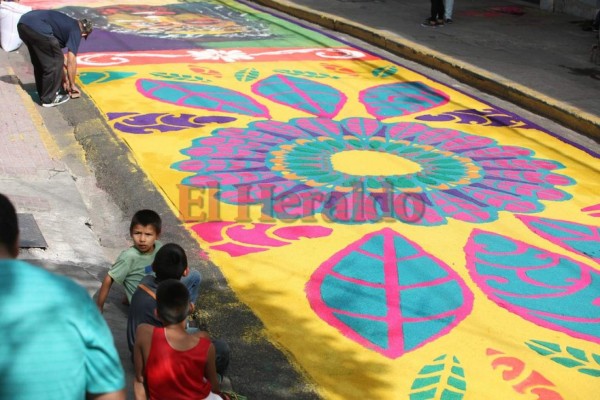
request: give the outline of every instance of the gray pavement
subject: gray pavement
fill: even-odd
[[[4,53],[0,59],[0,100],[4,106],[0,114],[0,192],[8,196],[16,207],[18,213],[27,213],[32,215],[48,247],[21,249],[20,257],[47,269],[70,277],[88,290],[91,297],[99,290],[100,282],[118,251],[128,245],[127,238],[128,225],[118,208],[112,204],[107,194],[98,189],[93,172],[86,165],[83,150],[73,137],[73,130],[55,109],[43,109],[27,90],[35,87],[31,68],[18,53]],[[105,316],[111,328],[130,383],[132,377],[130,361],[124,356],[128,350],[125,338],[123,312],[118,307],[118,289],[113,291],[105,312]]]
[[[252,0],[248,3],[260,4],[321,26],[352,36],[407,59],[443,72],[463,83],[506,100],[559,123],[581,134],[600,140],[600,66],[591,62],[590,54],[593,44],[598,42],[597,35],[589,30],[592,14],[588,19],[539,10],[538,1],[496,0],[456,0],[454,8],[453,23],[437,28],[421,27],[421,22],[429,16],[430,2],[422,0]]]
[[[23,249],[21,257],[43,267],[71,277],[95,295],[106,270],[122,249],[129,245],[127,231],[130,215],[139,208],[150,207],[160,212],[167,224],[162,241],[177,241],[187,249],[197,246],[146,177],[131,161],[128,149],[116,140],[86,96],[55,109],[44,109],[37,104],[32,71],[24,49],[0,56],[0,101],[4,106],[0,114],[0,191],[10,197],[20,213],[32,213],[47,243],[46,249]],[[255,0],[261,3],[369,42],[396,54],[440,70],[458,80],[533,110],[587,136],[600,139],[600,67],[589,62],[589,52],[594,41],[594,33],[581,29],[585,22],[580,18],[542,12],[533,3],[502,0],[457,0],[453,24],[433,29],[419,26],[429,12],[429,2],[421,0],[324,1],[320,0]],[[319,398],[301,372],[291,367],[284,354],[269,341],[260,322],[235,298],[219,271],[196,254],[189,254],[192,265],[203,273],[203,307],[212,311],[208,321],[212,333],[228,341],[232,347],[231,377],[235,388],[255,399],[266,398],[260,394],[262,389],[273,398],[308,399]],[[132,375],[125,340],[126,309],[119,303],[122,293],[117,286],[111,293],[105,311],[130,382]],[[136,190],[127,187],[129,182],[136,182]]]

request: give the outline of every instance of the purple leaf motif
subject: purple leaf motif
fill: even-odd
[[[255,83],[252,87],[253,92],[274,102],[288,106],[317,116],[331,118],[335,117],[344,105],[347,99],[345,95],[336,89],[328,85],[307,79],[291,76],[287,76],[280,74],[276,74]]]
[[[468,315],[472,308],[473,296],[457,273],[444,263],[392,229],[386,228],[367,235],[335,254],[317,269],[306,286],[307,297],[314,311],[325,321],[353,340],[390,358],[396,358],[446,334]]]
[[[147,134],[159,132],[164,132],[177,131],[190,128],[199,128],[212,123],[225,123],[237,120],[233,117],[217,116],[202,116],[191,114],[150,113],[145,114],[128,112],[126,113],[107,113],[108,120],[113,122],[115,129],[123,132],[137,134]]]
[[[256,117],[260,117],[271,118],[268,109],[250,97],[242,93],[236,91],[213,85],[173,81],[169,81],[145,79],[141,79],[136,82],[137,89],[140,93],[149,98],[183,107],[197,108],[227,113],[234,113]]]
[[[534,129],[537,127],[517,115],[500,109],[489,108],[484,110],[470,109],[460,110],[433,115],[434,114],[418,116],[415,119],[423,121],[442,122],[455,122],[460,124],[489,126],[494,127],[505,126],[524,129]]]

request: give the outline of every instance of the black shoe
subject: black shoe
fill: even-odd
[[[434,27],[443,26],[443,22],[441,23],[438,22],[438,21],[430,19],[426,19],[422,24],[421,22],[421,26],[428,27]]]
[[[450,24],[454,23],[453,22],[453,20],[448,18],[448,19],[445,20],[445,23]]]
[[[45,107],[54,107],[62,104],[67,102],[70,98],[69,95],[63,94],[57,94],[53,101],[49,103],[43,103],[42,106]]]

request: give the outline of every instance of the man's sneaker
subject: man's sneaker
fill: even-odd
[[[443,27],[443,21],[441,24],[437,21],[433,19],[427,18],[422,24],[421,22],[421,26],[426,27],[437,27],[442,25]]]
[[[62,104],[67,102],[69,99],[69,95],[65,94],[57,94],[53,101],[49,103],[43,103],[42,106],[45,107],[54,107]]]
[[[448,19],[445,20],[445,23],[450,24],[454,23],[453,22],[453,20],[448,18]]]

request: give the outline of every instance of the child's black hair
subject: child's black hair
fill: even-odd
[[[153,226],[158,236],[161,233],[162,223],[161,217],[155,211],[147,209],[143,209],[136,212],[132,218],[130,226],[130,235],[133,231],[133,229],[136,225],[147,226]]]
[[[165,325],[169,325],[176,324],[182,321],[187,317],[190,297],[189,292],[185,285],[176,279],[167,279],[159,284],[156,291],[157,311],[158,317],[162,320]]]
[[[182,247],[174,243],[167,243],[158,250],[152,263],[152,269],[156,276],[156,281],[159,282],[169,279],[180,279],[188,265],[187,262],[187,257],[185,252]]]
[[[16,249],[19,232],[18,220],[15,208],[8,198],[4,195],[0,193],[0,247],[5,247],[10,252]]]

